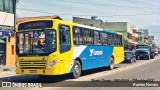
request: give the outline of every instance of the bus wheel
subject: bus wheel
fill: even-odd
[[[147,60],[150,60],[150,55],[148,55],[147,58]]]
[[[81,71],[81,65],[79,61],[77,59],[74,63],[73,70],[72,77],[76,79],[76,78],[80,77],[82,69]]]
[[[112,70],[114,67],[114,60],[112,56],[110,59],[110,64],[107,68],[110,70]]]
[[[154,59],[154,55],[153,54],[149,56],[151,57],[149,58]]]

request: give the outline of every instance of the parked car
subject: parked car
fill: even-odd
[[[156,55],[160,54],[158,53],[158,49],[155,50],[155,55]]]
[[[134,53],[131,51],[125,51],[124,54],[125,59],[124,62],[127,62],[132,63],[136,62],[136,58]]]
[[[158,52],[160,55],[160,48],[158,48]]]
[[[135,57],[136,55],[136,60],[140,59],[151,60],[149,59],[154,59],[155,55],[155,51],[153,50],[151,46],[144,44],[137,44],[136,46]]]

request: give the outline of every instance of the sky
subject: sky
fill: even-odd
[[[155,42],[159,47],[160,45],[160,36],[159,38],[160,30],[160,5],[159,6],[160,0],[20,0],[18,4],[17,5],[17,16],[19,17],[23,17],[42,16],[46,16],[57,15],[61,17],[63,19],[68,21],[72,21],[72,18],[73,16],[85,18],[89,18],[92,16],[98,16],[98,19],[100,19],[105,22],[127,22],[131,24],[135,25],[140,29],[149,29],[149,31],[150,35],[154,35],[155,37]]]

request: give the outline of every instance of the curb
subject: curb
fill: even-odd
[[[13,67],[1,66],[0,68],[0,72],[4,72],[11,71],[15,71],[15,67]]]

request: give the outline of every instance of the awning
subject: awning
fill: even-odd
[[[0,43],[6,43],[4,40],[0,39]]]

